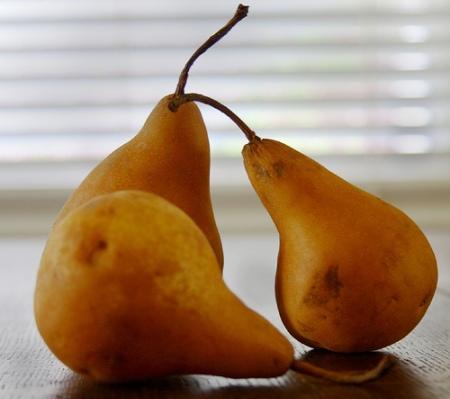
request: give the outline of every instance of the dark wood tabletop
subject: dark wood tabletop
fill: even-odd
[[[0,239],[0,398],[16,399],[25,398],[195,398],[203,397],[222,398],[378,398],[415,399],[450,398],[450,286],[449,282],[450,256],[450,234],[431,234],[431,241],[437,253],[440,266],[440,284],[432,304],[425,318],[413,332],[400,342],[385,349],[396,357],[396,362],[379,379],[358,385],[343,385],[304,375],[291,371],[278,378],[238,380],[218,377],[192,375],[163,378],[139,383],[107,385],[95,383],[70,371],[50,353],[38,334],[33,320],[32,301],[35,275],[45,238],[9,239]],[[225,252],[227,257],[225,278],[230,287],[242,297],[246,303],[264,315],[281,328],[274,301],[272,288],[277,243],[275,236],[229,236],[224,238]],[[305,345],[295,344],[299,356],[309,349]]]

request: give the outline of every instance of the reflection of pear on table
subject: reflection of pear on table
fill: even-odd
[[[243,150],[244,163],[251,183],[274,221],[280,236],[280,244],[276,282],[277,302],[282,319],[291,334],[305,344],[340,352],[354,352],[378,349],[394,343],[410,332],[423,316],[431,301],[436,288],[437,270],[434,254],[425,236],[411,219],[398,209],[348,183],[308,157],[277,141],[255,137]]]
[[[392,365],[394,361],[394,357],[389,354],[381,352],[371,352],[348,354],[341,354],[319,349],[315,349],[308,352],[293,363],[292,369],[302,373],[322,378],[341,383],[357,384],[376,379],[381,376],[384,371]]]
[[[293,361],[293,349],[288,340],[266,320],[245,306],[226,286],[222,279],[215,255],[203,233],[187,215],[164,199],[151,193],[132,191],[120,191],[94,198],[70,213],[56,226],[49,237],[42,259],[37,281],[35,297],[35,314],[39,331],[49,347],[59,359],[74,370],[102,381],[126,381],[173,374],[201,373],[236,377],[268,377],[283,374]]]

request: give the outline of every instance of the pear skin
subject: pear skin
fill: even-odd
[[[151,193],[135,191],[119,191],[94,198],[69,213],[51,232],[41,260],[35,292],[35,317],[39,331],[50,349],[67,366],[98,381],[129,381],[176,374],[208,374],[232,377],[268,377],[280,375],[287,371],[293,360],[293,348],[287,339],[265,319],[244,305],[225,285],[215,255],[202,231],[185,213],[161,197]]]
[[[208,239],[217,257],[219,266],[223,267],[223,256],[222,247],[213,212],[210,194],[210,153],[208,135],[200,111],[194,103],[183,104],[175,113],[168,109],[170,95],[163,98],[152,111],[142,128],[135,137],[112,153],[95,167],[68,199],[56,219],[56,224],[72,210],[96,196],[121,190],[140,190],[156,193],[176,205],[188,214],[202,230]]]
[[[345,181],[303,154],[278,141],[265,139],[255,139],[243,148],[244,162],[250,181],[274,222],[280,235],[280,243],[276,281],[276,292],[278,307],[284,324],[293,336],[307,345],[339,352],[358,352],[378,349],[394,343],[409,333],[423,317],[433,297],[437,282],[437,265],[432,249],[423,233],[409,217],[393,206]]]

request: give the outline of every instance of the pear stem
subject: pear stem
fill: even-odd
[[[223,104],[212,98],[201,94],[195,93],[188,93],[173,98],[169,103],[169,108],[172,112],[176,112],[181,105],[185,103],[194,101],[206,104],[220,111],[230,118],[242,131],[250,142],[258,141],[261,140],[249,126],[238,116],[229,108]]]
[[[211,47],[227,34],[236,24],[247,16],[249,7],[241,4],[240,3],[233,17],[225,25],[202,44],[193,54],[187,62],[182,71],[180,75],[179,79],[174,95],[175,98],[179,96],[184,94],[185,87],[187,82],[189,71],[191,67],[200,55],[207,51]]]

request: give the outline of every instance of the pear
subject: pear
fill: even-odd
[[[352,185],[301,153],[278,141],[255,138],[243,148],[244,163],[251,183],[274,221],[280,236],[280,243],[276,281],[276,294],[278,306],[284,324],[293,336],[308,346],[340,352],[358,352],[378,349],[394,343],[409,333],[422,318],[433,297],[437,282],[437,268],[434,254],[425,236],[413,221],[399,209]]]
[[[287,339],[267,321],[242,303],[225,285],[215,255],[204,234],[188,215],[162,197],[142,191],[119,191],[96,197],[72,211],[56,225],[50,235],[42,257],[35,292],[35,316],[38,328],[47,345],[60,360],[72,369],[100,381],[128,381],[177,374],[197,373],[236,377],[267,377],[280,375],[289,368],[293,360],[293,348]]]
[[[223,255],[221,242],[214,217],[210,195],[209,177],[210,169],[210,153],[207,133],[199,108],[193,103],[182,104],[175,113],[168,109],[172,95],[163,98],[156,106],[137,135],[112,153],[95,167],[72,194],[59,213],[55,223],[57,224],[71,211],[96,196],[121,190],[140,190],[156,193],[176,205],[188,214],[202,230],[208,239],[217,257],[219,266],[223,267]]]

